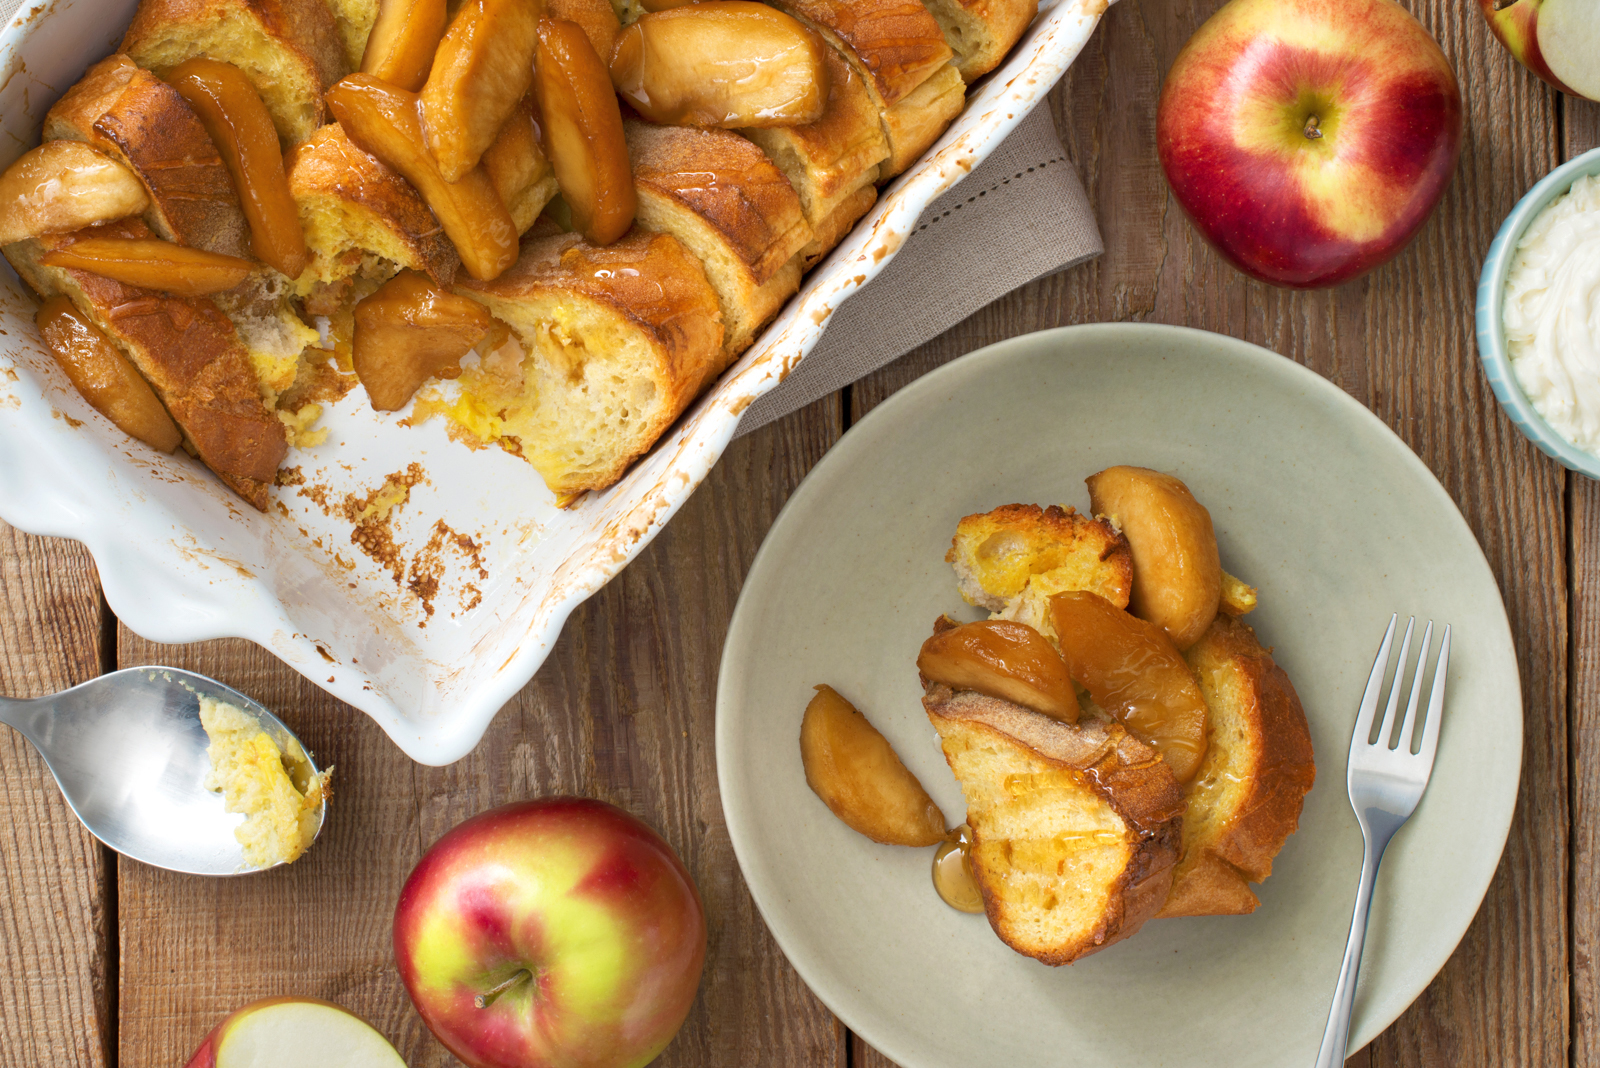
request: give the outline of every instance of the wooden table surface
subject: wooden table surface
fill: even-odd
[[[389,920],[401,882],[427,845],[464,817],[512,799],[569,791],[610,800],[655,825],[683,856],[707,904],[711,944],[699,998],[684,1028],[657,1064],[701,1068],[889,1065],[819,1004],[778,951],[746,891],[722,820],[712,748],[714,689],[722,642],[743,576],[784,499],[854,419],[936,363],[1003,338],[1061,324],[1121,320],[1187,324],[1247,339],[1314,368],[1374,410],[1423,458],[1457,502],[1482,545],[1506,599],[1522,672],[1526,745],[1520,799],[1503,860],[1479,915],[1442,973],[1397,1023],[1352,1060],[1360,1065],[1600,1066],[1595,862],[1600,851],[1600,599],[1600,489],[1539,455],[1500,411],[1477,365],[1472,316],[1478,270],[1495,230],[1520,196],[1558,162],[1600,142],[1600,107],[1559,97],[1515,64],[1493,40],[1472,0],[1406,0],[1453,61],[1467,105],[1464,156],[1441,206],[1413,245],[1390,265],[1339,289],[1300,295],[1248,282],[1202,246],[1167,194],[1154,147],[1155,99],[1175,53],[1221,0],[1120,0],[1049,102],[1095,205],[1107,251],[1096,263],[1028,285],[870,378],[733,444],[708,480],[634,564],[572,616],[551,658],[469,757],[445,769],[415,766],[368,720],[243,640],[159,647],[122,628],[103,602],[92,560],[80,545],[0,528],[0,692],[27,697],[54,691],[116,667],[162,662],[205,672],[264,701],[339,773],[336,807],[318,846],[293,867],[238,880],[181,877],[118,858],[80,828],[37,757],[13,731],[0,736],[0,909],[0,1066],[179,1067],[219,1018],[252,998],[289,993],[316,995],[351,1007],[392,1038],[413,1068],[455,1064],[414,1013],[392,966]]]

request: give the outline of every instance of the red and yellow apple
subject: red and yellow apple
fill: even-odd
[[[1593,100],[1600,100],[1600,7],[1592,0],[1520,0],[1498,7],[1498,0],[1479,0],[1480,7],[1494,34],[1520,63],[1559,91]]]
[[[1358,276],[1395,256],[1422,227],[1450,180],[1460,151],[1462,111],[1459,89],[1450,65],[1427,31],[1394,0],[1231,0],[1196,32],[1174,62],[1160,97],[1157,126],[1158,152],[1173,195],[1200,233],[1237,269],[1271,284],[1300,288],[1332,286]]]
[[[360,1018],[329,1002],[303,997],[276,997],[253,1002],[230,1014],[207,1035],[186,1068],[270,1068],[281,1065],[316,1064],[338,1065],[342,1068],[406,1068],[404,1061],[387,1040]]]
[[[447,1048],[471,1068],[635,1068],[652,1060],[679,1030],[695,997],[706,950],[706,925],[699,895],[677,855],[651,828],[614,806],[590,799],[560,797],[510,804],[481,814],[455,827],[430,848],[405,882],[395,911],[394,944],[400,975],[424,1021]]]

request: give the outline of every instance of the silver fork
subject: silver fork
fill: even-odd
[[[1430,620],[1423,636],[1403,721],[1395,731],[1395,715],[1408,662],[1415,618],[1408,620],[1382,719],[1375,720],[1383,689],[1397,616],[1392,616],[1364,691],[1352,739],[1347,772],[1349,796],[1363,834],[1364,848],[1362,868],[1345,954],[1315,1068],[1339,1068],[1345,1060],[1353,1002],[1376,873],[1390,839],[1414,811],[1428,783],[1436,754],[1450,645],[1450,626],[1444,630],[1417,753],[1411,751],[1418,706],[1434,626]]]

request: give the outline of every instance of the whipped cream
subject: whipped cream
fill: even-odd
[[[1600,456],[1600,177],[1585,176],[1537,215],[1518,244],[1507,281],[1503,320],[1511,364],[1526,396],[1549,425],[1579,448]]]

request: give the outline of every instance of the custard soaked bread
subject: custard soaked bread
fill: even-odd
[[[955,63],[965,82],[970,83],[998,66],[1037,14],[1037,0],[923,0],[943,30],[947,41],[955,52]]]
[[[967,822],[973,831],[969,859],[992,928],[1009,947],[1049,965],[1065,965],[1134,934],[1168,897],[1178,856],[1182,801],[1177,783],[1159,755],[1114,723],[1088,718],[1073,726],[998,698],[933,683],[922,700],[968,803]]]
[[[1186,788],[1182,859],[1177,866],[1172,890],[1159,915],[1167,917],[1250,913],[1260,904],[1248,883],[1264,881],[1271,873],[1273,860],[1296,829],[1304,797],[1316,779],[1308,721],[1290,681],[1245,623],[1221,614],[1185,656],[1198,681],[1208,709],[1209,746],[1199,772]]]

